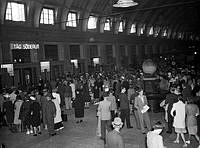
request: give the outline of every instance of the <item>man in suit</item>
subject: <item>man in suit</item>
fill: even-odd
[[[141,129],[143,134],[145,134],[144,121],[146,125],[149,132],[151,130],[151,126],[150,119],[148,113],[148,111],[144,109],[146,108],[144,107],[148,107],[148,104],[146,96],[143,93],[143,89],[139,87],[136,87],[135,89],[138,94],[137,95],[135,98],[134,106],[137,110],[138,115],[140,123]]]
[[[57,134],[55,133],[54,128],[54,118],[56,115],[56,109],[55,105],[52,100],[52,96],[49,92],[46,97],[47,98],[46,107],[45,106],[44,111],[46,115],[45,119],[46,121],[48,131],[49,135],[49,136],[53,136]]]
[[[120,107],[121,114],[120,116],[122,120],[123,124],[124,123],[126,119],[126,122],[127,128],[133,128],[130,123],[130,115],[129,102],[127,94],[124,92],[126,92],[126,88],[124,87],[123,87],[120,94],[119,93]]]
[[[167,112],[168,122],[168,129],[167,133],[171,134],[172,133],[173,123],[173,118],[170,113],[174,103],[176,103],[178,100],[178,95],[175,94],[175,88],[172,86],[170,89],[170,93],[166,95],[165,105],[166,104],[168,104]]]
[[[107,100],[108,96],[108,92],[104,92],[103,96],[104,100],[99,102],[98,111],[99,118],[101,119],[101,138],[104,142],[105,145],[106,141],[106,128],[108,132],[109,131],[111,130],[111,122],[110,124],[111,120],[111,102]]]

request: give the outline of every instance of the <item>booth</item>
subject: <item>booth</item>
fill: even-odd
[[[147,97],[148,103],[152,112],[159,112],[163,109],[160,106],[160,102],[164,99],[162,95],[159,92],[159,78],[155,75],[156,69],[156,64],[150,59],[148,59],[144,61],[142,67],[144,73],[143,80],[144,91]]]

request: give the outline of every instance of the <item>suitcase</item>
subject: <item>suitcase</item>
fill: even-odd
[[[64,122],[68,121],[67,114],[68,113],[64,110],[65,111],[62,111],[61,115],[63,122]]]

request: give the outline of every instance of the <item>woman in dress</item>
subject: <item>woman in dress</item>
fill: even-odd
[[[21,96],[17,95],[16,100],[14,104],[14,124],[16,128],[17,131],[21,132],[21,126],[22,122],[21,124],[21,119],[19,119],[19,115],[21,106],[23,102],[21,98]]]
[[[180,134],[184,143],[183,147],[187,147],[186,141],[185,140],[184,133],[186,133],[185,124],[185,105],[183,101],[183,98],[180,96],[178,96],[178,102],[174,103],[172,109],[170,113],[171,113],[171,114],[174,118],[173,127],[175,128],[175,132],[177,133],[176,141],[175,139],[174,143],[179,143],[179,140]]]
[[[189,140],[185,142],[188,144],[190,144],[190,139],[191,135],[194,135],[196,139],[199,143],[200,146],[200,140],[198,135],[197,134],[197,117],[199,114],[199,109],[197,105],[193,103],[193,101],[194,100],[190,99],[189,98],[188,103],[186,106],[186,123],[189,135],[188,139]]]
[[[60,106],[61,100],[60,95],[61,94],[57,93],[57,89],[56,88],[52,90],[52,94],[53,98],[52,100],[55,105],[56,109],[56,115],[54,119],[54,128],[56,131],[60,130],[64,128],[61,115],[61,110]]]
[[[13,126],[14,116],[14,108],[11,100],[10,99],[10,95],[9,94],[5,94],[4,96],[5,98],[5,102],[3,104],[3,111],[5,115],[4,117],[5,117],[6,124],[7,124],[10,130],[12,130]]]
[[[31,120],[31,124],[33,128],[33,136],[37,136],[37,134],[41,134],[41,125],[40,127],[41,123],[41,107],[39,103],[38,101],[37,103],[35,96],[30,96],[30,98],[32,101],[31,105],[30,106],[30,112]]]
[[[80,86],[80,88],[76,90],[76,97],[74,102],[74,106],[75,112],[76,123],[80,123],[83,122],[84,115],[84,111],[85,101],[83,95],[83,86]]]

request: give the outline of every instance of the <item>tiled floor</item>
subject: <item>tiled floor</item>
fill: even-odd
[[[49,137],[47,131],[43,130],[42,135],[35,137],[31,135],[26,135],[23,133],[11,133],[6,126],[0,129],[0,143],[4,143],[7,147],[5,148],[104,148],[103,141],[99,139],[96,135],[96,123],[97,125],[95,107],[91,105],[90,109],[85,109],[85,118],[83,123],[77,124],[75,123],[73,110],[68,112],[68,122],[64,123],[65,128],[57,133],[57,135],[53,137]],[[145,143],[145,135],[141,134],[141,132],[137,129],[135,124],[135,120],[133,116],[131,116],[131,122],[134,128],[132,129],[127,129],[125,126],[122,130],[121,133],[124,139],[126,148],[146,148]],[[165,145],[169,148],[181,148],[183,144],[174,144],[173,141],[176,135],[175,134],[167,135],[164,130],[163,135]],[[159,121],[163,121],[163,113],[150,113],[150,117],[153,122]],[[193,137],[192,141],[192,145],[188,145],[188,148],[197,148],[197,143]]]

